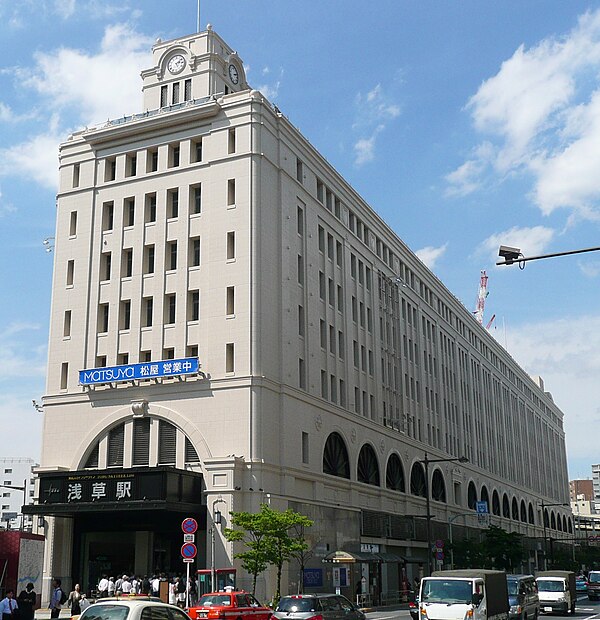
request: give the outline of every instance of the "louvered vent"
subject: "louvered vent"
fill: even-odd
[[[149,465],[150,433],[150,418],[143,418],[141,419],[135,419],[133,423],[133,444],[132,465],[139,466]]]
[[[124,445],[124,423],[110,430],[108,437],[108,444],[107,465],[110,467],[123,467]]]
[[[159,427],[159,465],[176,465],[176,427],[169,423],[161,420]]]

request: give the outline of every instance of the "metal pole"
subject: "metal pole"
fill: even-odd
[[[547,570],[547,548],[546,525],[546,516],[544,503],[542,501],[542,509],[543,531],[543,539],[544,561],[544,570]]]
[[[429,462],[427,453],[425,453],[423,461],[425,468],[425,482],[426,504],[427,532],[427,550],[426,548],[427,558],[428,576],[431,576],[432,570],[432,560],[431,556],[432,554],[431,518],[429,490],[429,481],[428,472]]]
[[[186,564],[186,609],[189,609],[189,600],[190,580],[190,564],[188,561]]]
[[[210,528],[211,538],[211,592],[215,592],[215,550],[215,539],[214,525]]]

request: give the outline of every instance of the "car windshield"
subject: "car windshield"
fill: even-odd
[[[198,607],[225,606],[231,606],[231,600],[230,595],[212,594],[203,596],[198,603]]]
[[[508,593],[510,596],[514,596],[518,594],[518,582],[514,580],[507,580]]]
[[[425,580],[421,594],[421,602],[461,603],[470,604],[472,599],[472,582],[459,580]]]
[[[80,617],[81,620],[124,620],[127,618],[129,611],[129,607],[124,605],[114,604],[107,604],[97,603],[87,608]]]
[[[588,579],[589,582],[594,583],[599,583],[600,581],[600,573],[590,573]]]
[[[561,581],[554,581],[550,580],[538,579],[537,581],[538,589],[539,591],[548,592],[560,592],[564,591],[564,583]]]
[[[317,611],[317,602],[315,598],[293,598],[287,597],[280,600],[276,610],[280,612],[312,612]]]

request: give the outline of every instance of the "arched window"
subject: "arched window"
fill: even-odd
[[[426,497],[426,489],[425,474],[423,465],[419,462],[415,462],[412,467],[411,471],[410,484],[410,491],[412,495],[423,497]]]
[[[543,517],[544,521],[544,527],[548,528],[550,527],[550,523],[549,514],[547,510],[548,509],[544,509],[544,513]]]
[[[518,521],[519,519],[519,508],[518,503],[516,497],[513,497],[512,504],[512,515],[511,515],[513,520]]]
[[[379,467],[376,454],[373,448],[370,444],[364,444],[360,452],[357,467],[357,481],[375,486],[380,486],[380,478]]]
[[[551,529],[556,530],[556,517],[554,511],[551,512],[550,525]]]
[[[467,492],[468,506],[469,508],[475,510],[477,501],[477,493],[476,488],[473,482],[471,481],[468,486],[468,494]]]
[[[446,491],[444,478],[442,473],[438,468],[433,473],[431,487],[431,498],[434,500],[446,503]]]
[[[560,515],[557,515],[557,529],[558,531],[562,531],[562,520]]]
[[[350,469],[348,453],[343,439],[337,432],[333,432],[328,436],[325,446],[323,456],[323,473],[343,478],[350,479]]]
[[[405,484],[404,473],[402,463],[398,455],[394,453],[389,457],[386,469],[386,488],[393,490],[403,492],[406,490]]]
[[[490,508],[489,494],[486,486],[484,484],[481,489],[480,498],[481,501],[485,501],[487,505],[488,511],[489,511],[491,507]]]
[[[520,521],[526,523],[527,521],[527,510],[526,505],[524,500],[521,500],[520,509]]]
[[[500,500],[498,492],[494,489],[492,496],[492,513],[497,516],[501,516],[501,511]]]
[[[573,528],[571,519],[568,519],[567,523],[568,525],[568,533],[571,534],[573,533]]]
[[[532,503],[529,503],[528,512],[528,522],[533,525],[535,524],[534,511]]]
[[[502,516],[506,518],[510,518],[510,505],[508,497],[506,493],[503,495],[502,508]]]

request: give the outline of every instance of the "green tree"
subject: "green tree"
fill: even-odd
[[[484,541],[483,543],[488,560],[485,567],[500,569],[511,572],[525,561],[525,554],[523,544],[522,535],[517,532],[507,532],[499,526],[490,525],[484,534]]]
[[[275,599],[279,600],[280,594],[281,575],[283,564],[298,553],[306,549],[307,545],[304,539],[289,533],[292,529],[299,526],[310,527],[313,523],[310,519],[290,509],[283,512],[275,510],[266,504],[261,504],[260,512],[256,513],[242,512],[231,512],[231,518],[232,528],[225,528],[223,534],[228,541],[235,542],[242,542],[248,550],[236,553],[234,557],[241,559],[243,568],[253,577],[253,594],[255,593],[257,576],[265,570],[269,564],[274,565],[277,570],[277,583]]]

